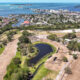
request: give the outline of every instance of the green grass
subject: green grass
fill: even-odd
[[[4,75],[4,80],[12,80],[11,77],[15,70],[17,70],[22,67],[19,67],[13,63],[13,59],[16,58],[20,58],[21,60],[21,53],[20,52],[16,52],[16,56],[12,59],[10,63],[7,67],[7,72],[5,76]]]
[[[21,58],[21,54],[18,50],[16,53],[16,56],[15,57]]]
[[[0,56],[2,54],[5,48],[6,47],[2,47],[1,49],[0,47]]]
[[[37,73],[33,79],[31,80],[40,80],[44,77],[51,72],[51,71],[45,68],[44,65],[44,63],[39,69]]]
[[[20,64],[21,68],[24,68],[25,64],[26,66],[25,61],[27,58],[28,57],[24,56],[21,58],[21,66]]]

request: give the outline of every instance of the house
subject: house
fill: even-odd
[[[25,25],[29,25],[31,23],[28,21],[24,21],[23,24]]]

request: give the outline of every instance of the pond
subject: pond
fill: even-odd
[[[39,51],[37,55],[35,56],[37,57],[32,58],[30,61],[31,64],[35,64],[42,58],[47,54],[50,54],[48,53],[53,52],[53,50],[51,46],[47,44],[39,43],[40,44],[36,44],[35,47],[38,48]]]

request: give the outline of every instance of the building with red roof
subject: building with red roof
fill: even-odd
[[[23,24],[30,24],[30,22],[28,21],[24,21]]]

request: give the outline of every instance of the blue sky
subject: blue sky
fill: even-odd
[[[68,2],[73,3],[80,3],[80,0],[0,0],[0,2],[34,2],[32,3],[39,2],[49,2],[49,3],[51,2],[56,3],[54,2],[59,2],[63,3],[61,2],[66,3],[70,3]]]

